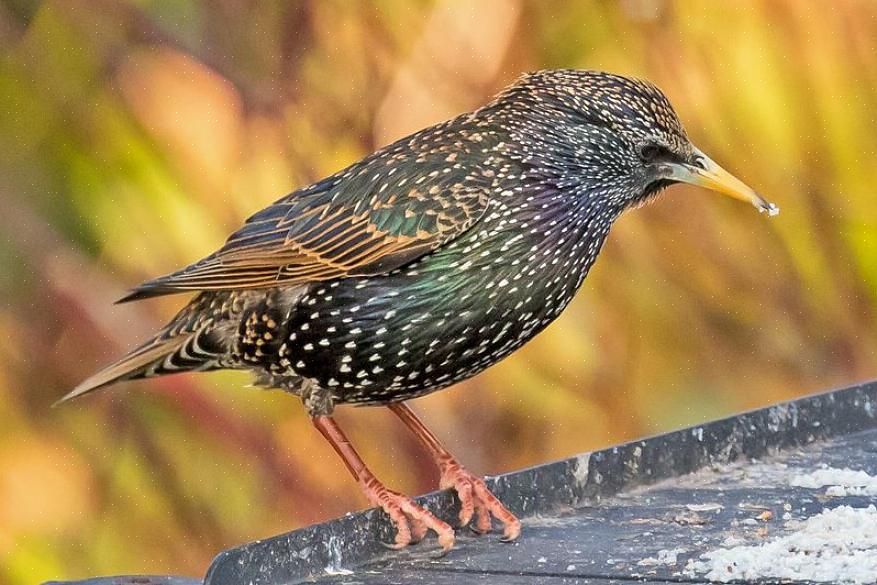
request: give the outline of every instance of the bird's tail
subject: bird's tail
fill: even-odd
[[[119,360],[83,381],[55,404],[59,404],[119,381],[150,377],[195,370],[202,371],[220,367],[218,361],[226,352],[223,335],[216,335],[216,329],[232,323],[229,308],[232,304],[226,292],[205,292],[197,296],[157,335]]]

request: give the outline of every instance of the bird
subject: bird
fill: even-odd
[[[460,501],[459,522],[482,534],[501,523],[504,542],[519,538],[522,522],[490,491],[483,480],[463,466],[405,403],[474,376],[514,352],[556,319],[576,294],[601,250],[613,223],[624,211],[642,206],[675,183],[691,183],[750,203],[772,216],[780,211],[694,146],[665,94],[650,81],[594,70],[558,69],[525,73],[483,106],[398,140],[326,178],[292,192],[251,216],[218,250],[184,268],[138,285],[120,303],[183,292],[195,295],[153,338],[75,387],[59,403],[120,381],[187,372],[229,369],[251,371],[257,385],[278,388],[299,397],[312,422],[339,455],[369,501],[386,512],[395,528],[394,549],[418,542],[433,530],[443,552],[454,546],[455,529],[404,494],[390,490],[374,476],[333,417],[335,407],[348,404],[388,407],[431,454],[440,472],[440,487],[454,489]]]

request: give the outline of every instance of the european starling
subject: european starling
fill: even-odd
[[[624,210],[642,204],[676,181],[700,185],[749,202],[772,215],[779,211],[693,146],[665,95],[649,82],[601,72],[574,70],[545,70],[524,75],[485,106],[402,139],[327,178],[285,196],[248,219],[218,251],[181,270],[140,285],[122,302],[193,290],[196,297],[154,338],[74,389],[65,400],[117,381],[190,371],[240,369],[252,371],[261,385],[282,389],[301,398],[313,422],[340,455],[370,501],[388,513],[398,530],[394,546],[405,546],[434,529],[444,550],[454,545],[454,529],[406,497],[387,489],[373,476],[330,415],[338,404],[385,405],[397,414],[434,456],[441,472],[441,487],[454,487],[461,501],[460,524],[474,520],[476,531],[489,531],[492,516],[503,524],[505,541],[518,537],[521,523],[489,492],[483,481],[464,469],[403,403],[469,378],[515,351],[553,321],[572,299],[600,251],[611,225]]]

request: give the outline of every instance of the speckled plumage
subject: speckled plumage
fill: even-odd
[[[454,546],[454,529],[405,496],[389,490],[375,478],[331,415],[336,404],[387,404],[429,452],[440,470],[440,486],[454,488],[460,499],[459,521],[481,533],[491,530],[491,517],[503,524],[504,541],[516,539],[522,524],[488,489],[485,483],[464,468],[403,402],[474,375],[515,351],[555,319],[570,302],[597,257],[613,222],[625,209],[642,203],[673,182],[685,180],[750,202],[773,215],[778,210],[695,148],[690,142],[665,96],[650,83],[598,72],[561,70],[527,74],[484,107],[400,140],[324,180],[286,196],[250,218],[217,252],[182,270],[141,285],[124,300],[196,290],[197,296],[152,340],[75,388],[68,399],[120,380],[187,371],[227,368],[253,371],[259,384],[282,388],[301,397],[315,427],[337,451],[369,500],[387,513],[397,529],[394,547],[406,546],[434,530],[444,551]]]
[[[527,74],[484,107],[405,138],[327,178],[287,196],[251,217],[218,252],[182,270],[139,286],[126,300],[181,291],[201,291],[164,331],[130,356],[86,382],[73,395],[121,379],[192,370],[227,368],[253,370],[260,383],[302,395],[312,415],[330,413],[336,403],[380,404],[419,396],[472,376],[519,348],[557,317],[573,297],[596,258],[614,220],[628,207],[644,201],[670,182],[651,161],[689,161],[697,156],[666,97],[650,83],[598,72],[561,70]]]

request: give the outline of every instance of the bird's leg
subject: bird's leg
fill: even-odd
[[[312,422],[340,456],[370,502],[384,510],[398,530],[392,548],[401,548],[411,543],[421,540],[430,528],[437,533],[440,546],[446,551],[453,547],[455,537],[453,529],[446,523],[438,519],[431,513],[414,502],[411,498],[388,489],[373,475],[333,418],[327,415],[312,416]]]
[[[459,496],[461,507],[459,517],[462,526],[468,524],[474,514],[476,518],[475,530],[481,533],[491,531],[491,515],[504,525],[503,541],[514,541],[521,533],[521,521],[505,507],[487,487],[484,481],[464,468],[439,441],[435,435],[429,430],[408,406],[401,402],[388,405],[389,409],[397,415],[431,453],[440,470],[440,488],[445,489],[453,487]]]

